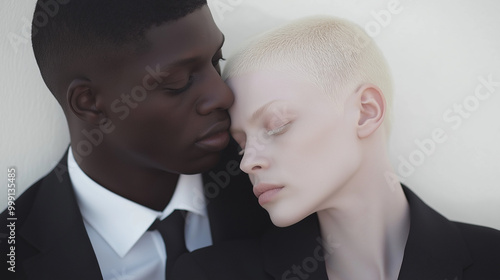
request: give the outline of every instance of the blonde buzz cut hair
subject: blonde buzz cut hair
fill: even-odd
[[[310,82],[332,99],[336,109],[341,111],[343,107],[341,103],[348,94],[352,94],[363,84],[372,84],[380,88],[386,100],[385,126],[387,135],[390,130],[390,109],[392,105],[393,86],[389,68],[382,53],[373,40],[361,27],[347,20],[328,16],[315,16],[296,20],[283,26],[260,35],[249,44],[230,57],[225,66],[223,74],[223,80],[258,71],[269,70],[293,74]]]

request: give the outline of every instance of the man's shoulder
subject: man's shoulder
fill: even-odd
[[[34,210],[33,209],[37,196],[42,185],[43,178],[38,181],[29,187],[20,195],[14,200],[12,204],[3,211],[0,215],[1,222],[0,237],[0,252],[2,252],[0,259],[2,263],[0,267],[2,271],[0,274],[0,278],[11,279],[8,277],[12,277],[12,272],[8,272],[8,268],[15,269],[17,276],[21,278],[24,277],[23,261],[37,254],[38,250],[35,248],[24,239],[20,233],[24,226],[25,222]],[[8,251],[11,255],[6,259]]]
[[[217,256],[216,260],[217,262],[219,257],[226,258],[229,260],[236,260],[243,257],[247,258],[250,256],[257,257],[261,257],[261,242],[260,238],[250,238],[246,239],[241,239],[231,240],[213,245],[208,247],[202,248],[191,252],[191,256],[199,260],[211,259],[215,256]],[[245,252],[246,256],[242,256],[241,252]]]
[[[20,195],[14,200],[14,204],[12,205],[12,209],[7,208],[0,214],[0,218],[4,221],[11,216],[15,216],[16,219],[20,222],[24,221],[23,217],[26,217],[30,213],[32,205],[36,199],[38,193],[43,181],[45,177],[43,177],[29,187]]]
[[[267,279],[267,274],[264,269],[260,240],[258,239],[240,239],[225,242],[199,249],[188,254],[185,254],[178,259],[174,268],[173,275],[173,279],[180,280],[185,280],[217,279],[221,280],[226,279]]]
[[[39,215],[44,213],[34,213],[53,203],[50,199],[45,199],[57,189],[59,189],[58,186],[54,186],[54,184],[61,184],[65,183],[65,180],[58,180],[57,165],[54,169],[27,188],[27,189],[20,194],[15,193],[15,199],[9,209],[9,206],[0,214],[1,224],[8,223],[15,220],[16,232],[20,232],[26,222],[33,213]],[[0,230],[0,234],[6,234],[5,230],[9,230],[4,226]],[[45,198],[40,198],[41,195]],[[5,244],[0,244],[1,247]]]
[[[16,193],[15,196],[15,212],[16,216],[21,217],[28,215],[40,191],[44,185],[57,185],[66,184],[70,181],[68,176],[67,157],[68,153],[67,150],[58,163],[47,173],[37,181],[30,186],[23,192],[20,195]],[[0,214],[2,218],[6,215],[10,215],[7,208],[5,211]],[[51,203],[48,200],[47,203]]]

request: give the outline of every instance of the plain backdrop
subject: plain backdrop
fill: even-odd
[[[465,0],[403,0],[399,1],[375,0],[214,0],[209,2],[215,20],[226,37],[224,52],[227,56],[253,35],[300,17],[319,14],[334,15],[352,20],[367,30],[385,54],[393,73],[395,87],[393,132],[390,141],[390,153],[397,172],[392,178],[397,176],[431,206],[450,219],[500,228],[500,35],[500,2],[496,0],[469,1]],[[1,96],[0,107],[0,209],[5,208],[7,203],[7,168],[16,167],[17,195],[53,168],[70,144],[68,130],[62,111],[42,81],[36,65],[28,36],[35,0],[2,0],[0,7]]]

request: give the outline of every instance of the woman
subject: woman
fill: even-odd
[[[396,181],[386,148],[390,125],[388,117],[391,105],[392,90],[390,73],[380,50],[361,28],[345,20],[326,17],[315,17],[294,22],[264,35],[231,59],[225,67],[225,80],[235,93],[235,102],[230,112],[232,120],[231,133],[242,149],[241,169],[249,175],[259,202],[268,212],[274,224],[280,228],[272,229],[259,240],[241,240],[205,249],[185,256],[177,263],[176,272],[180,279],[439,279],[500,279],[500,231],[449,221],[429,207],[407,188]]]

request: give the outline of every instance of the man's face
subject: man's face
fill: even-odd
[[[332,101],[315,86],[296,77],[273,71],[246,74],[227,80],[235,95],[235,103],[230,110],[232,121],[231,131],[234,138],[245,151],[240,166],[242,170],[248,174],[254,186],[254,192],[259,198],[259,202],[269,213],[273,223],[279,226],[287,226],[295,223],[315,212],[338,206],[330,204],[340,202],[335,199],[353,177],[360,164],[360,149],[357,139],[356,129],[357,119],[355,103],[349,97],[345,102],[346,111],[340,112],[336,110]]]
[[[219,61],[222,57],[221,48],[225,38],[215,24],[207,6],[204,7],[176,21],[153,27],[144,34],[149,45],[144,50],[133,55],[120,57],[119,61],[103,70],[93,78],[99,85],[105,114],[115,127],[114,131],[106,135],[104,145],[124,163],[168,172],[189,174],[202,172],[214,166],[219,158],[219,152],[225,148],[229,141],[228,129],[231,124],[227,110],[234,101],[232,92],[221,79],[220,74]]]

